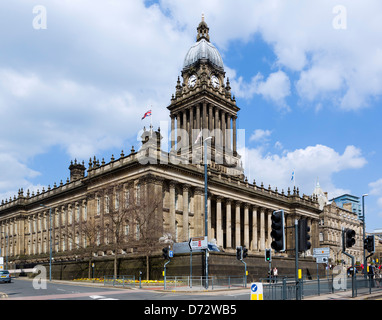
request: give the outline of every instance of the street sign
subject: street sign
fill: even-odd
[[[189,242],[189,246],[192,251],[199,249],[200,250],[206,249],[208,248],[208,244],[207,237],[203,236],[205,237],[196,237],[190,238]]]
[[[251,300],[263,300],[263,287],[262,283],[252,283],[251,286]]]
[[[321,257],[316,257],[316,263],[328,263],[329,260],[328,257],[324,256],[319,256]]]
[[[327,256],[327,258],[330,254],[330,249],[329,247],[326,247],[322,248],[313,248],[313,257],[315,258],[321,256]]]
[[[172,258],[173,258],[174,253],[171,249],[169,252],[169,257]]]

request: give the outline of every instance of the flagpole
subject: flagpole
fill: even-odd
[[[152,133],[152,116],[151,114],[150,117],[150,130]],[[150,110],[152,115],[152,105],[151,106],[151,109]]]

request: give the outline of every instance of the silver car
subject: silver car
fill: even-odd
[[[6,282],[11,283],[11,276],[9,272],[10,271],[4,270],[0,270],[0,282]]]

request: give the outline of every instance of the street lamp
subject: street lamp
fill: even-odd
[[[212,138],[213,137],[208,137],[204,139],[204,163],[205,193],[205,235],[207,242],[207,248],[205,254],[205,265],[206,285],[206,289],[208,289],[208,202],[207,198],[208,200],[207,192],[208,194],[207,181],[207,161],[208,163],[207,154],[207,140],[211,140]]]
[[[50,241],[49,239],[50,245],[50,250],[49,267],[49,281],[53,280],[52,279],[51,274],[52,276],[52,210],[50,206],[49,209],[49,218],[50,222],[49,223],[49,235]],[[40,204],[40,206],[47,208],[49,208],[43,204]]]
[[[365,216],[364,201],[364,197],[368,196],[368,194],[363,194],[362,197],[362,211],[363,229],[363,237],[362,241],[363,251],[363,266],[364,264],[363,272],[366,278],[367,272],[367,264],[365,250],[364,246],[365,234]]]

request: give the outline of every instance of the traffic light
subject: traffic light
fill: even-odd
[[[162,255],[164,259],[168,260],[170,259],[169,254],[169,249],[170,248],[166,247],[162,249]]]
[[[248,250],[244,245],[242,248],[242,258],[245,259],[248,255]]]
[[[267,262],[271,262],[272,260],[271,253],[271,249],[266,249],[265,252],[265,261]]]
[[[350,248],[351,247],[355,244],[355,231],[351,229],[345,229],[345,242],[346,248]]]
[[[243,251],[241,246],[238,246],[236,249],[236,254],[237,260],[242,260],[243,258]]]
[[[271,248],[275,250],[276,252],[285,251],[285,243],[284,222],[284,213],[283,209],[278,211],[274,211],[271,216],[272,224],[271,226],[272,230],[270,236],[274,239],[271,244]]]
[[[307,224],[307,220],[305,219],[300,219],[298,222],[298,244],[299,252],[304,252],[310,249],[311,247],[310,236],[309,231],[310,233],[310,228]]]
[[[369,235],[364,241],[364,249],[365,249],[370,253],[374,253],[375,251],[375,240],[374,235]]]

